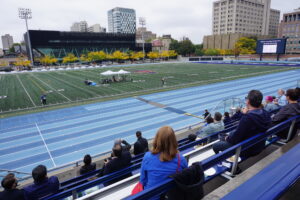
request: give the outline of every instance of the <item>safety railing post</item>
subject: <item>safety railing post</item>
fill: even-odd
[[[238,165],[238,161],[241,151],[242,146],[241,148],[241,146],[237,148],[235,154],[233,164],[232,163],[231,175],[235,175]]]
[[[297,120],[295,120],[297,119],[293,120],[289,129],[289,131],[286,139],[281,142],[287,143],[285,142],[287,142],[291,139],[295,125]]]

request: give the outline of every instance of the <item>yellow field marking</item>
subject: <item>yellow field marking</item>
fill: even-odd
[[[195,117],[201,119],[205,119],[203,117],[197,116],[190,113],[184,113],[184,115]]]

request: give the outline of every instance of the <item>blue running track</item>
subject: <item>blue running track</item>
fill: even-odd
[[[248,91],[252,89],[259,89],[266,95],[276,95],[277,88],[292,88],[296,86],[296,82],[300,79],[300,69],[284,72],[231,81],[164,92],[141,96],[143,99],[168,106],[164,108],[157,107],[135,98],[128,98],[92,104],[22,116],[0,119],[0,169],[18,170],[24,172],[31,172],[32,168],[39,164],[44,164],[50,169],[64,165],[74,161],[80,160],[87,153],[94,155],[109,151],[113,144],[114,139],[119,138],[123,138],[132,144],[135,140],[135,132],[140,129],[146,138],[153,138],[158,128],[164,125],[170,125],[176,130],[194,124],[198,123],[200,119],[182,114],[187,112],[196,115],[202,115],[204,109],[210,109],[217,105],[222,99],[233,97],[244,98]]]

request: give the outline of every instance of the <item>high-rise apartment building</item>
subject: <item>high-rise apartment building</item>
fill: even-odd
[[[109,32],[120,33],[136,33],[136,14],[134,9],[132,9],[116,7],[116,8],[113,9],[108,11],[108,30]]]
[[[288,53],[300,53],[300,7],[292,12],[287,13],[283,14],[283,18],[281,22],[279,27],[279,31],[278,35],[280,38],[285,37],[287,38],[286,51]]]
[[[13,37],[11,35],[7,34],[6,34],[2,36],[1,36],[3,48],[3,50],[9,50],[13,45]]]
[[[86,21],[79,21],[81,22],[77,22],[73,23],[73,24],[70,29],[72,32],[87,32],[88,30],[88,25]]]
[[[100,26],[100,24],[95,24],[93,25],[89,27],[88,27],[87,31],[89,32],[93,32],[97,33],[102,32],[106,32],[106,28]]]
[[[267,35],[276,37],[277,33],[280,16],[280,10],[275,10],[270,8],[271,0],[221,0],[213,2],[213,24],[212,29],[213,35],[237,33],[256,35]]]

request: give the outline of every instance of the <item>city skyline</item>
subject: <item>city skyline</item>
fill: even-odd
[[[108,27],[107,22],[107,11],[115,7],[122,7],[135,9],[137,17],[145,17],[147,20],[147,29],[160,35],[167,34],[171,34],[174,39],[179,39],[185,36],[189,38],[195,43],[202,43],[203,35],[211,35],[212,8],[214,0],[203,0],[199,1],[195,0],[168,0],[164,1],[154,0],[150,2],[134,0],[129,0],[125,2],[121,0],[110,1],[106,0],[97,1],[93,0],[82,1],[78,0],[67,0],[63,1],[53,0],[44,0],[42,6],[35,0],[28,0],[24,1],[18,0],[2,0],[0,8],[0,35],[9,34],[13,36],[15,42],[20,42],[25,32],[25,25],[24,21],[18,18],[18,8],[22,7],[27,8],[31,8],[33,17],[29,22],[29,28],[33,30],[51,30],[68,31],[71,24],[77,21],[85,20],[92,24],[101,24],[101,26]],[[288,0],[284,1],[278,0],[272,0],[271,7],[280,10],[281,14],[292,11],[297,8],[295,4],[296,0]]]

